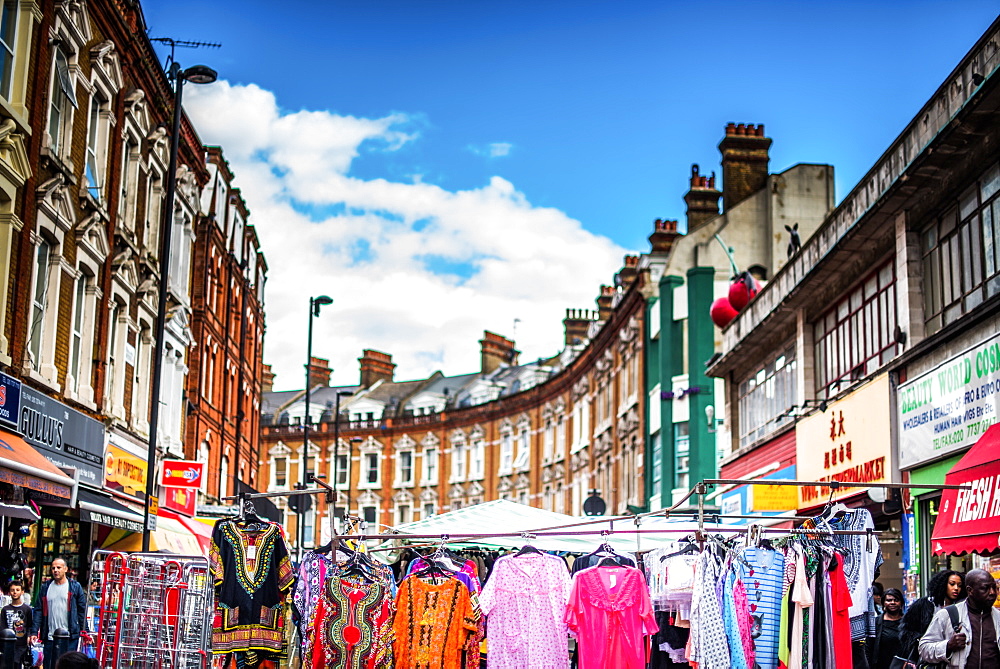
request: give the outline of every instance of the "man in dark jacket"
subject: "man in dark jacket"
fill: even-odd
[[[51,565],[52,579],[43,584],[36,599],[33,609],[34,617],[34,628],[44,645],[44,669],[52,669],[60,649],[54,636],[58,629],[66,629],[69,633],[69,643],[64,650],[76,650],[81,632],[86,624],[86,596],[81,584],[67,576],[68,569],[65,559],[55,558]]]

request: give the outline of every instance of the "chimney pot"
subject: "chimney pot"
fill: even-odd
[[[770,139],[764,136],[764,125],[739,123],[734,133],[730,133],[728,124],[725,136],[718,146],[722,156],[723,176],[722,183],[723,210],[727,211],[766,186],[768,174]]]
[[[392,382],[394,377],[394,370],[396,366],[392,361],[391,355],[378,351],[369,349],[365,349],[361,358],[359,357],[361,386],[365,387],[369,387],[380,380]]]

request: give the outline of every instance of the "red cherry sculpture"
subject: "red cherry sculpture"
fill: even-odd
[[[730,285],[728,300],[734,309],[740,311],[754,298],[761,288],[759,283],[749,272],[744,272]]]
[[[720,297],[713,302],[710,309],[710,317],[717,326],[721,328],[725,327],[738,315],[738,311],[734,308],[727,297]]]

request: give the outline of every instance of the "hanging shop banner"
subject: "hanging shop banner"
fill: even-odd
[[[0,422],[16,429],[18,426],[20,402],[21,385],[20,381],[0,372]]]
[[[971,348],[918,377],[899,386],[897,393],[897,414],[899,430],[900,469],[908,469],[922,463],[971,447],[997,419],[997,405],[1000,400],[1000,333]]]
[[[102,485],[103,476],[105,428],[102,423],[52,398],[22,385],[18,428],[26,441],[37,449],[51,462],[61,468],[76,468],[79,482],[98,488]]]
[[[189,488],[184,488],[164,487],[161,497],[163,498],[162,507],[189,516],[194,516],[196,513],[196,505],[197,491]]]
[[[168,487],[200,489],[203,481],[204,464],[196,461],[164,460],[161,466],[160,486]]]
[[[109,439],[105,452],[104,487],[109,490],[127,495],[141,500],[145,498],[147,475],[147,462],[145,456],[139,454],[138,447],[132,445],[126,440],[109,432]]]
[[[943,490],[931,540],[932,551],[936,554],[967,554],[974,553],[989,554],[995,552],[1000,544],[1000,425],[993,425],[951,469],[945,477],[945,484],[959,486],[969,486],[968,489],[951,488]]]
[[[804,481],[847,481],[865,483],[889,482],[891,459],[888,376],[883,374],[843,399],[830,403],[825,412],[819,411],[799,421],[796,427],[797,478]],[[833,488],[822,485],[799,487],[799,508],[804,509],[825,503],[829,499],[838,500],[857,494],[862,488]]]

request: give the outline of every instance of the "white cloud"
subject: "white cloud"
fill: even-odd
[[[484,328],[510,337],[517,317],[517,341],[524,361],[554,354],[561,349],[564,308],[592,308],[600,284],[610,282],[626,251],[608,239],[591,233],[559,210],[534,206],[509,181],[497,175],[478,188],[451,192],[432,184],[352,177],[351,162],[365,151],[392,151],[419,138],[406,114],[394,114],[378,119],[355,118],[322,111],[281,111],[273,94],[254,85],[240,86],[220,82],[210,87],[190,87],[186,107],[205,143],[221,145],[250,208],[269,267],[266,295],[267,329],[264,361],[274,366],[277,388],[302,388],[308,297],[327,293],[335,300],[314,323],[313,355],[330,358],[336,383],[357,383],[360,351],[369,347],[392,354],[399,380],[422,378],[438,369],[449,375],[478,370],[479,344]],[[509,151],[510,144],[493,144],[491,151]]]
[[[483,147],[471,145],[467,148],[474,154],[491,158],[504,157],[509,155],[513,147],[512,143],[500,142],[494,142]]]

